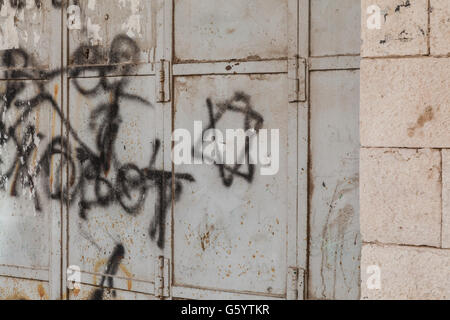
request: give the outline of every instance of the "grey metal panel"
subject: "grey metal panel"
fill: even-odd
[[[288,0],[248,0],[244,1],[238,0],[230,0],[226,1],[218,0],[176,0],[175,5],[175,61],[215,61],[240,59],[247,60],[276,59],[286,57],[288,44],[287,31]]]
[[[359,55],[360,49],[360,31],[361,27],[360,12],[360,0],[311,0],[311,28],[310,32],[311,40],[311,56],[350,55],[348,54]]]
[[[5,80],[0,82],[0,125],[1,129],[0,156],[0,179],[4,182],[0,189],[0,262],[2,274],[31,279],[50,280],[53,267],[52,258],[56,252],[53,245],[58,243],[57,235],[61,233],[57,222],[61,211],[60,204],[51,200],[59,188],[61,163],[57,155],[48,153],[53,140],[61,134],[61,109],[60,101],[62,97],[61,70],[61,53],[62,9],[50,1],[2,1],[0,12],[0,78]],[[28,297],[40,299],[35,293],[33,281],[17,280],[4,282],[14,292],[20,288],[29,286],[32,291]],[[53,296],[53,291],[47,283],[44,295]]]
[[[51,230],[50,223],[53,214],[58,214],[59,204],[52,204],[50,196],[58,186],[59,172],[58,174],[59,161],[56,157],[46,158],[48,147],[61,130],[60,109],[51,103],[59,98],[59,81],[21,80],[0,81],[0,91],[3,95],[8,89],[23,86],[23,90],[18,90],[12,95],[5,96],[0,106],[0,122],[2,126],[0,150],[0,178],[1,182],[0,197],[0,264],[5,265],[43,269],[49,267],[50,243]],[[49,94],[52,98],[35,103],[35,99],[44,94]],[[16,107],[17,102],[27,107]]]
[[[241,92],[250,100],[246,102],[235,100],[236,104],[242,107],[242,103],[251,105],[254,111],[264,118],[264,129],[280,129],[280,170],[275,176],[261,176],[260,167],[256,166],[254,175],[249,175],[247,180],[234,174],[233,181],[227,186],[222,178],[218,167],[213,165],[180,165],[175,168],[176,173],[190,173],[196,181],[185,185],[183,194],[175,205],[174,214],[174,285],[237,292],[246,292],[285,296],[286,292],[287,250],[287,191],[289,187],[287,173],[287,128],[288,120],[287,105],[287,74],[278,75],[253,75],[177,77],[175,81],[175,128],[185,128],[193,134],[194,121],[203,121],[205,130],[210,124],[206,99],[210,98],[213,105],[229,101]],[[246,112],[226,112],[217,125],[217,130],[244,128]],[[249,174],[249,168],[246,164],[239,171],[244,174]],[[256,118],[250,118],[251,125],[255,126]]]
[[[309,298],[316,299],[359,299],[359,272],[361,241],[359,231],[359,71],[343,71],[312,72],[310,77],[311,93],[311,132],[310,215]]]
[[[132,77],[119,77],[72,79],[70,83],[69,104],[71,125],[75,131],[71,135],[71,153],[75,166],[75,171],[70,167],[69,178],[71,185],[69,192],[72,196],[69,211],[69,265],[77,265],[85,272],[100,274],[108,273],[108,263],[117,252],[118,245],[124,250],[117,256],[120,260],[117,276],[154,283],[155,275],[154,265],[159,251],[156,239],[151,238],[149,231],[157,216],[158,200],[158,182],[146,178],[150,171],[162,169],[162,156],[157,141],[162,139],[162,111],[160,106],[155,104],[155,80],[153,76],[134,76]],[[118,114],[114,123],[118,125],[118,130],[113,139],[109,162],[110,168],[106,170],[104,166],[98,177],[92,180],[85,176],[90,169],[86,167],[87,160],[79,161],[79,150],[90,150],[92,156],[99,157],[108,145],[105,139],[105,122],[109,121],[111,103],[118,103]],[[85,94],[82,90],[95,87],[102,81],[107,81],[111,84],[122,84],[121,97],[115,100],[113,91],[100,89],[93,94]],[[94,285],[99,285],[102,277],[83,279]],[[93,204],[84,212],[80,208],[85,201]],[[139,187],[133,187],[132,181],[139,181]],[[94,159],[90,165],[96,164]]]

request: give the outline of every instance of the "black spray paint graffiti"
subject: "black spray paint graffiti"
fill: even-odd
[[[20,9],[18,10],[25,8],[27,5],[27,0],[9,0],[10,5],[13,8]],[[55,8],[61,8],[63,5],[65,0],[52,0],[52,6]],[[34,3],[37,8],[40,9],[42,5],[42,0],[34,0]],[[0,11],[5,2],[6,0],[0,0]],[[78,0],[75,0],[75,4],[78,4]]]
[[[85,46],[79,48],[74,55],[74,63],[79,66],[68,70],[58,70],[47,72],[34,68],[27,53],[21,49],[9,50],[3,54],[2,63],[7,69],[4,74],[6,80],[5,89],[0,95],[3,104],[0,108],[0,147],[13,143],[16,151],[14,160],[4,172],[0,172],[0,189],[5,190],[8,181],[12,182],[10,196],[19,197],[18,187],[30,190],[33,195],[36,211],[42,211],[41,201],[42,191],[35,184],[36,178],[41,174],[44,178],[44,192],[51,199],[60,200],[69,205],[78,204],[79,216],[84,220],[89,219],[88,212],[97,207],[108,207],[114,204],[120,205],[128,215],[134,216],[139,215],[150,190],[156,190],[158,201],[155,207],[155,213],[148,232],[152,240],[156,241],[159,248],[164,248],[166,215],[172,200],[178,200],[181,194],[184,182],[194,182],[194,178],[187,174],[172,175],[172,171],[164,171],[155,169],[155,161],[162,147],[159,139],[153,142],[154,148],[147,168],[140,168],[133,163],[121,164],[117,158],[114,149],[122,120],[120,113],[121,105],[126,101],[130,103],[140,103],[151,109],[153,105],[141,97],[127,93],[128,76],[135,70],[139,49],[135,42],[127,36],[119,35],[112,42],[109,54],[109,66],[89,67],[98,74],[98,84],[90,89],[86,88],[75,78],[73,83],[79,93],[87,97],[95,96],[99,91],[109,93],[110,103],[99,105],[90,115],[91,127],[96,129],[96,150],[92,150],[81,138],[61,110],[56,100],[46,88],[46,82],[56,78],[66,71],[71,77],[78,76],[87,69],[84,65],[95,63],[97,48]],[[28,122],[31,113],[45,104],[50,105],[52,109],[60,118],[69,136],[58,136],[52,139],[35,169],[31,170],[31,159],[38,147],[38,141],[46,137]],[[67,186],[51,185],[52,161],[56,158],[60,159],[59,167],[68,166],[70,174]],[[20,115],[12,124],[8,124],[6,115],[11,108]],[[107,274],[115,274],[117,259],[112,259]],[[34,85],[35,94],[31,97],[20,99],[30,87]],[[118,65],[122,65],[120,78],[106,77],[117,70]],[[115,184],[107,179],[115,167]],[[74,153],[68,140],[72,141],[78,146]],[[88,187],[94,191],[94,195],[88,193]],[[43,77],[46,81],[32,80]],[[4,163],[0,155],[0,165]],[[56,173],[63,172],[57,168]],[[96,128],[95,123],[101,123]],[[11,154],[5,156],[10,158]]]
[[[108,261],[107,266],[105,273],[109,277],[103,276],[100,283],[100,288],[93,292],[90,298],[92,300],[103,300],[105,292],[105,281],[108,280],[108,288],[113,288],[114,284],[113,276],[117,274],[121,262],[125,256],[125,250],[122,244],[117,244],[111,256]],[[113,289],[112,293],[113,297],[116,297],[116,293]]]
[[[212,100],[208,97],[206,104],[208,111],[209,121],[209,125],[203,132],[201,139],[195,145],[192,150],[193,157],[203,157],[202,152],[199,151],[203,142],[203,137],[208,130],[217,129],[217,125],[227,112],[239,114],[243,117],[243,128],[246,133],[249,129],[254,129],[256,134],[262,127],[264,122],[263,116],[256,112],[251,104],[250,96],[242,92],[236,92],[233,98],[222,103],[213,104]],[[238,155],[238,157],[244,158],[247,168],[242,170],[243,165],[239,164],[236,164],[232,166],[224,164],[215,163],[215,165],[218,169],[223,183],[226,187],[231,187],[236,176],[243,179],[250,183],[253,181],[255,170],[255,165],[250,163],[249,158],[250,148],[249,137],[246,137],[245,149],[243,155]]]
[[[22,113],[17,122],[7,128],[4,121],[0,117],[0,146],[11,140],[15,143],[17,151],[16,158],[11,168],[1,175],[1,187],[7,181],[12,179],[12,189],[11,196],[17,196],[18,179],[24,187],[28,187],[34,195],[36,210],[41,211],[40,196],[36,189],[29,168],[31,155],[37,147],[35,142],[36,130],[34,126],[28,125],[21,141],[18,137],[17,130],[25,121],[33,110],[46,102],[50,103],[62,120],[71,137],[79,145],[74,155],[70,150],[68,138],[58,137],[53,139],[39,163],[36,174],[43,173],[46,178],[50,177],[52,159],[56,156],[60,157],[63,165],[70,166],[69,188],[58,186],[53,187],[49,185],[51,179],[44,179],[47,183],[44,189],[50,198],[56,200],[61,199],[70,205],[77,201],[81,218],[86,220],[90,210],[96,207],[107,207],[117,202],[129,215],[135,215],[139,213],[150,189],[155,187],[158,194],[159,202],[156,207],[155,217],[150,227],[149,233],[152,239],[157,239],[157,244],[162,249],[164,245],[164,236],[165,218],[172,196],[172,173],[154,169],[155,160],[160,150],[160,140],[154,141],[154,152],[147,168],[139,168],[133,164],[120,164],[114,152],[114,148],[121,122],[119,101],[139,102],[151,108],[152,104],[140,97],[127,93],[125,89],[128,83],[126,76],[130,74],[134,68],[138,53],[138,47],[129,37],[120,35],[112,41],[109,60],[111,65],[95,68],[98,74],[98,83],[93,89],[86,89],[75,78],[73,82],[78,91],[85,96],[94,96],[100,89],[110,94],[111,100],[108,104],[99,105],[91,114],[91,125],[97,122],[101,123],[96,132],[96,150],[92,150],[82,140],[62,112],[54,98],[45,88],[44,82],[38,84],[38,93],[27,101],[16,98],[26,89],[27,83],[19,79],[34,79],[36,74],[14,70],[5,72],[6,79],[13,80],[6,83],[6,92],[2,95],[5,107],[3,114],[14,105]],[[28,55],[20,49],[5,52],[2,62],[9,68],[25,68],[29,66]],[[76,52],[74,59],[77,65],[84,65],[95,62],[95,49],[83,47]],[[174,199],[178,199],[182,191],[182,181],[194,182],[194,177],[178,173],[175,177]],[[106,76],[115,71],[118,64],[131,62],[121,70],[126,75],[115,81]],[[117,169],[115,185],[107,179],[113,162]],[[77,67],[69,71],[70,76],[75,77],[81,74],[88,67]],[[48,80],[59,75],[61,70],[44,74],[40,71],[35,71]],[[88,195],[86,190],[89,185],[93,186],[95,197]],[[137,190],[138,196],[133,199],[130,194]],[[91,50],[90,54],[85,55],[86,50]],[[42,138],[42,134],[38,133],[37,138]]]
[[[155,167],[156,160],[161,151],[161,143],[157,138],[152,142],[153,150],[146,168],[142,168],[133,163],[121,163],[115,153],[115,148],[122,123],[121,111],[124,104],[140,104],[153,109],[152,103],[137,95],[131,94],[128,89],[130,80],[126,77],[136,72],[139,50],[138,45],[126,35],[118,35],[113,40],[109,49],[107,65],[98,65],[101,56],[98,47],[86,45],[78,48],[71,59],[76,67],[47,71],[38,69],[25,50],[19,49],[8,50],[3,53],[0,63],[7,69],[4,73],[4,91],[0,93],[0,139],[0,148],[10,145],[14,146],[15,154],[0,155],[0,165],[7,170],[0,171],[0,189],[5,191],[9,183],[11,197],[20,197],[19,188],[29,190],[33,196],[35,209],[40,213],[43,209],[41,201],[45,197],[62,202],[72,207],[77,206],[81,221],[88,221],[93,210],[118,205],[130,216],[140,215],[150,192],[155,192],[157,200],[148,232],[149,237],[156,242],[159,248],[164,249],[166,218],[173,202],[180,200],[184,184],[196,182],[194,177],[189,174],[160,170]],[[98,105],[90,114],[90,127],[95,137],[95,148],[89,147],[74,128],[53,95],[47,88],[49,82],[59,79],[63,74],[67,74],[78,93],[87,98],[93,98],[101,92],[111,97],[108,103]],[[238,91],[230,100],[214,106],[211,99],[206,100],[210,120],[209,129],[214,129],[227,112],[236,113],[243,116],[244,131],[253,128],[257,131],[262,127],[264,120],[253,108],[248,95]],[[30,120],[32,113],[46,105],[59,117],[67,134],[54,137],[46,137]],[[109,288],[113,288],[113,278],[126,254],[123,244],[116,244],[109,260],[98,290],[92,295],[92,299],[103,299],[106,281]],[[248,164],[247,170],[242,170],[242,165],[230,166],[217,164],[223,184],[230,188],[236,176],[252,183],[255,171],[254,165]],[[87,71],[94,72],[97,84],[87,87],[77,78]],[[41,140],[50,139],[36,165],[32,163]],[[63,168],[67,168],[67,183],[52,184],[50,177],[56,172],[55,181],[62,181]],[[26,2],[11,0],[11,6],[22,8]],[[20,115],[11,123],[7,119],[8,112]],[[53,0],[53,6],[58,7],[62,6],[62,1]],[[43,189],[37,185],[38,176],[42,178]],[[249,157],[248,140],[245,149],[245,158]],[[36,6],[41,5],[40,1],[36,0]],[[57,162],[59,167],[51,168]],[[30,97],[28,92],[34,92]]]

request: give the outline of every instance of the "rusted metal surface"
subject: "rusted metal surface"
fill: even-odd
[[[28,280],[0,277],[0,300],[49,300],[49,286],[47,282]]]

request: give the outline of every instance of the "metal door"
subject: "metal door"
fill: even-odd
[[[157,278],[160,247],[157,239],[150,230],[155,223],[160,204],[161,186],[161,177],[171,172],[164,170],[163,152],[164,140],[164,106],[159,96],[158,62],[164,59],[164,27],[165,1],[155,0],[151,1],[131,0],[118,1],[100,0],[94,1],[80,0],[75,10],[80,10],[80,28],[71,28],[66,36],[67,68],[67,114],[71,124],[66,133],[68,139],[65,184],[66,188],[64,243],[65,254],[63,258],[65,268],[75,267],[80,269],[82,286],[69,291],[69,299],[154,299],[159,289]]]
[[[0,82],[2,97],[0,125],[0,185],[1,189],[0,260],[0,298],[63,299],[153,298],[157,290],[159,248],[150,233],[160,187],[159,176],[172,173],[164,171],[162,148],[164,141],[163,128],[164,98],[159,95],[161,80],[155,80],[160,61],[164,59],[164,42],[167,38],[164,27],[165,1],[115,0],[54,1],[2,1],[0,11],[2,33],[0,47],[2,51],[1,67],[4,71]],[[72,280],[80,282],[81,286],[70,287]]]
[[[299,266],[303,275],[305,265],[298,239],[297,192],[297,173],[298,109],[296,103],[288,103],[293,83],[299,80],[288,77],[289,57],[296,58],[297,26],[297,1],[279,0],[222,1],[178,0],[174,2],[174,42],[173,91],[174,129],[187,129],[196,140],[194,121],[202,122],[204,130],[212,128],[224,131],[228,129],[279,129],[280,169],[274,176],[262,176],[259,166],[184,165],[174,166],[175,180],[183,186],[173,207],[172,234],[171,240],[173,265],[170,296],[174,298],[216,299],[235,298],[239,299],[294,298],[303,296],[303,281],[298,281]],[[193,181],[180,181],[176,178],[188,174]],[[194,141],[194,147],[198,148],[198,141]]]
[[[228,0],[81,0],[2,2],[0,19],[9,36],[0,38],[2,78],[0,88],[4,102],[0,111],[0,298],[47,299],[261,299],[356,298],[358,294],[359,239],[357,229],[357,111],[359,2],[355,0]],[[172,165],[172,133],[179,128],[193,133],[192,148],[196,148],[195,121],[201,121],[204,129],[279,129],[279,171],[273,175],[261,175],[261,165]],[[11,27],[11,16],[21,28]],[[81,287],[72,287],[72,280],[81,282]]]

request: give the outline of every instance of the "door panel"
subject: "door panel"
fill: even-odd
[[[359,77],[359,71],[337,71],[313,72],[310,79],[311,91],[311,173],[310,208],[311,212],[310,229],[310,256],[309,289],[310,298],[317,299],[359,299],[360,259],[360,253],[361,241],[359,231]],[[327,94],[321,94],[323,88],[327,88]]]
[[[361,22],[360,18],[361,4],[360,0],[311,0],[311,30],[310,34],[311,38],[311,56],[315,57],[322,56],[345,55],[359,55],[361,42],[360,37],[360,26]]]
[[[19,2],[4,1],[0,7],[0,178],[0,275],[13,278],[2,278],[0,282],[1,296],[6,298],[23,296],[23,298],[40,299],[37,288],[41,289],[42,296],[51,296],[48,284],[50,277],[53,258],[54,239],[55,226],[60,217],[61,208],[59,203],[52,200],[59,188],[61,162],[57,155],[51,156],[48,152],[53,140],[60,136],[62,116],[60,101],[61,97],[61,69],[60,54],[61,10],[52,6],[50,1],[38,6],[33,3],[22,7]],[[39,282],[24,279],[39,279]]]
[[[70,117],[73,130],[70,135],[71,155],[74,165],[69,166],[70,196],[69,223],[69,264],[80,266],[83,272],[97,274],[108,272],[108,265],[111,261],[119,259],[117,276],[141,281],[154,282],[155,276],[153,267],[159,250],[157,237],[150,234],[151,225],[155,223],[155,218],[158,199],[158,182],[151,174],[162,168],[161,142],[163,129],[160,125],[162,114],[161,107],[155,103],[155,80],[153,76],[116,77],[72,79],[70,83]],[[107,81],[112,90],[101,88],[91,94],[86,94],[84,90],[88,88],[96,88],[103,81]],[[85,281],[98,286],[103,279],[89,277]],[[120,97],[114,95],[117,85],[121,87]],[[116,112],[115,118],[111,118],[111,114]]]
[[[258,128],[261,124],[263,129],[280,129],[280,153],[279,172],[273,176],[262,176],[258,165],[253,168],[244,164],[238,171],[242,177],[225,169],[225,175],[221,179],[220,166],[212,165],[184,165],[176,166],[175,173],[188,173],[194,177],[195,182],[185,185],[183,195],[175,205],[174,220],[174,284],[199,287],[280,295],[285,295],[287,210],[287,157],[284,151],[287,147],[287,112],[283,112],[287,106],[287,83],[286,75],[246,75],[216,76],[177,77],[175,84],[175,129],[180,128],[189,130],[194,138],[194,121],[202,121],[205,130],[211,126],[209,115],[210,109],[215,115],[222,110],[218,108],[225,103],[229,108],[213,126],[225,133],[225,129],[241,129]],[[249,128],[244,126],[248,116]],[[239,111],[231,109],[238,105]],[[199,140],[193,143],[197,148]]]
[[[203,1],[199,0],[176,0],[175,5],[175,61],[199,61],[244,60],[278,59],[287,57],[287,30],[288,0],[249,0],[245,1],[235,0],[222,1],[218,0]]]
[[[9,278],[0,277],[0,300],[49,300],[49,287],[48,282],[44,282],[40,281],[19,279]]]
[[[83,0],[78,2],[81,14],[81,25],[79,29],[72,27],[68,34],[68,98],[67,107],[70,123],[67,133],[69,143],[64,184],[66,188],[67,259],[64,263],[80,267],[84,288],[78,296],[74,290],[69,291],[70,299],[102,299],[134,297],[124,291],[136,291],[151,295],[155,294],[156,261],[165,246],[164,235],[159,230],[166,230],[160,219],[161,195],[166,192],[161,177],[170,173],[163,170],[164,122],[163,107],[156,99],[157,86],[160,80],[155,77],[155,60],[157,43],[164,43],[163,25],[157,26],[162,2],[138,0],[108,1],[104,0],[92,1]]]

